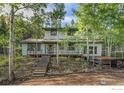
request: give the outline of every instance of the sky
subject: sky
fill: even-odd
[[[75,20],[75,17],[73,15],[73,11],[71,10],[75,9],[73,10],[77,9],[78,5],[79,4],[73,3],[65,3],[65,11],[67,12],[65,16],[65,19],[62,21],[66,23],[71,22],[72,19]]]
[[[75,20],[75,17],[73,15],[73,11],[71,10],[75,9],[73,10],[77,9],[78,5],[77,3],[65,3],[65,10],[66,12],[64,20],[62,20],[62,24],[70,23],[72,19]],[[48,12],[52,11],[53,9],[53,5],[51,4],[49,4],[46,10]],[[29,14],[32,15],[30,12],[31,11],[28,11],[24,14],[28,16]]]
[[[77,3],[65,3],[65,10],[66,12],[64,20],[62,20],[62,24],[69,23],[70,23],[72,19],[75,20],[75,17],[73,15],[73,11],[71,11],[77,9],[78,5]],[[25,10],[24,15],[28,17],[34,14],[29,10]],[[53,7],[52,4],[49,4],[46,10],[47,11],[52,11],[53,8],[51,7]],[[10,10],[10,9],[7,5],[3,10],[4,12],[8,12],[9,14]],[[0,14],[1,14],[1,13],[0,12]]]
[[[78,5],[77,3],[65,3],[65,10],[66,12],[64,20],[62,22],[63,24],[68,23],[70,23],[72,19],[75,20],[75,17],[73,15],[73,11],[71,11],[77,9]],[[52,11],[53,7],[52,9],[53,6],[50,4],[47,9],[47,11]]]

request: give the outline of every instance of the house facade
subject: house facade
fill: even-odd
[[[41,39],[27,39],[22,41],[22,55],[25,56],[40,55],[38,56],[47,55],[57,55],[55,54],[67,56],[71,55],[80,56],[93,56],[93,50],[94,52],[94,56],[101,56],[102,54],[102,42],[100,40],[96,40],[95,45],[94,43],[94,47],[93,49],[93,44],[92,40],[89,40],[88,42],[88,46],[87,44],[87,40],[85,39],[81,40],[77,40],[73,39],[73,33],[74,33],[78,30],[74,28],[70,28],[69,31],[65,32],[61,29],[61,31],[57,31],[57,29],[53,28],[45,28],[45,34],[43,38]]]

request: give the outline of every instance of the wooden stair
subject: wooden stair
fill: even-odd
[[[33,77],[40,76],[45,76],[46,72],[46,69],[48,68],[44,67],[35,67],[35,68],[32,75]]]
[[[41,60],[38,62],[34,68],[34,70],[32,76],[34,77],[38,77],[45,76],[47,72],[49,63],[49,58],[51,57],[47,56],[42,56]]]

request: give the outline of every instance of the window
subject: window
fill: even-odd
[[[95,46],[95,54],[97,54],[97,46]]]
[[[93,54],[93,46],[89,46],[89,54]],[[84,46],[84,54],[87,54],[87,46]],[[95,46],[94,49],[94,53],[97,54],[97,46]]]
[[[56,36],[57,35],[57,31],[52,31],[49,33],[53,36]]]
[[[35,45],[33,44],[28,44],[28,51],[34,51]]]
[[[28,51],[40,51],[41,47],[41,44],[28,44]]]
[[[87,54],[87,46],[84,46],[84,54]]]
[[[41,44],[38,44],[36,45],[37,51],[41,51]]]
[[[93,46],[89,46],[89,54],[93,54]]]
[[[93,46],[89,46],[89,54],[93,54]],[[95,46],[94,49],[94,53],[97,54],[97,46]]]

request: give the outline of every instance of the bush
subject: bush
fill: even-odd
[[[6,56],[0,56],[0,66],[6,65],[8,62],[8,57]]]
[[[0,56],[0,66],[7,65],[9,61],[8,56]],[[25,62],[25,58],[21,56],[16,56],[18,57],[14,57],[14,62],[17,63],[21,62]]]
[[[25,58],[21,56],[17,56],[14,58],[14,62],[17,63],[21,62],[25,62]]]

